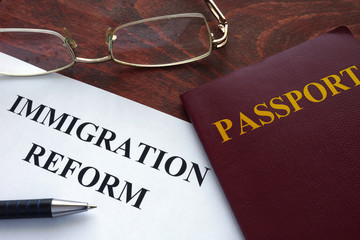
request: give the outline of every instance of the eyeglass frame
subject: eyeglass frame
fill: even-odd
[[[112,60],[117,63],[124,65],[138,67],[164,67],[178,65],[196,61],[206,57],[215,49],[218,49],[224,46],[228,40],[228,24],[226,19],[213,0],[204,0],[210,10],[218,22],[218,29],[222,32],[223,36],[215,40],[215,35],[211,32],[205,17],[200,13],[191,13],[175,14],[143,19],[123,24],[114,29],[110,27],[107,29],[106,34],[105,42],[109,50],[109,55],[104,57],[96,58],[87,58],[77,57],[75,53],[75,49],[77,45],[70,32],[65,28],[63,29],[66,36],[65,37],[56,31],[44,29],[22,28],[0,28],[0,32],[30,32],[43,33],[57,36],[67,45],[73,59],[73,62],[63,67],[41,73],[28,75],[28,74],[23,75],[19,74],[4,74],[2,75],[15,76],[31,76],[48,74],[61,71],[71,67],[76,63],[98,63]],[[185,60],[182,61],[164,64],[153,64],[149,65],[145,64],[137,64],[120,61],[113,56],[112,43],[113,33],[119,29],[127,26],[165,18],[188,17],[200,17],[204,18],[211,40],[209,52],[200,56]]]

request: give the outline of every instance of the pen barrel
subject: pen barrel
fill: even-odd
[[[51,207],[53,199],[34,199],[30,200],[10,200],[0,201],[0,219],[8,219],[29,218],[39,218],[52,217]]]

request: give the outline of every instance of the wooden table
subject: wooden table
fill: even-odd
[[[60,73],[143,104],[182,119],[189,121],[181,103],[179,95],[186,91],[194,88],[240,68],[247,66],[267,57],[289,48],[341,25],[347,25],[359,41],[360,39],[360,0],[333,0],[329,1],[295,0],[272,1],[262,0],[251,1],[229,0],[214,0],[225,16],[229,24],[229,43],[223,48],[215,51],[208,57],[201,61],[179,66],[163,68],[137,68],[120,65],[110,61],[102,63],[92,64],[77,63],[71,68]],[[105,30],[110,26],[115,27],[124,23],[149,17],[188,12],[201,12],[209,19],[212,31],[217,34],[216,22],[203,0],[174,0],[170,1],[160,0],[61,0],[57,1],[41,0],[34,1],[28,0],[0,0],[0,27],[23,27],[51,29],[62,33],[63,26],[69,30],[78,43],[77,56],[91,58],[102,57],[109,54],[105,42]]]

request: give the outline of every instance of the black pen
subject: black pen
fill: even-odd
[[[90,209],[96,208],[96,206],[87,204],[89,203],[71,201],[48,198],[46,199],[41,199],[19,200],[6,200],[0,201],[0,219],[6,219],[29,218],[49,218],[61,216],[65,216],[71,214],[78,213],[86,211]]]

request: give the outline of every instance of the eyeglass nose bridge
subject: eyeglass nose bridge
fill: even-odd
[[[67,43],[70,45],[73,50],[77,47],[77,43],[76,42],[73,38],[70,32],[64,27],[63,30],[65,34],[66,38],[65,38]]]
[[[113,35],[114,31],[114,29],[110,27],[108,27],[107,31],[106,29],[105,44],[109,46],[109,42],[112,40],[115,40],[116,38],[116,37],[117,36]],[[115,36],[115,39],[114,38]]]
[[[75,62],[86,63],[97,63],[104,62],[112,59],[110,55],[107,56],[98,58],[87,58],[77,57],[75,56],[74,60]],[[70,32],[65,28],[64,29],[65,35],[66,35],[65,39],[66,43],[70,46],[74,53],[76,47],[78,46],[76,42],[73,38]],[[112,29],[110,28],[109,27],[106,33],[106,43],[108,46],[108,40],[111,35],[112,37]]]

